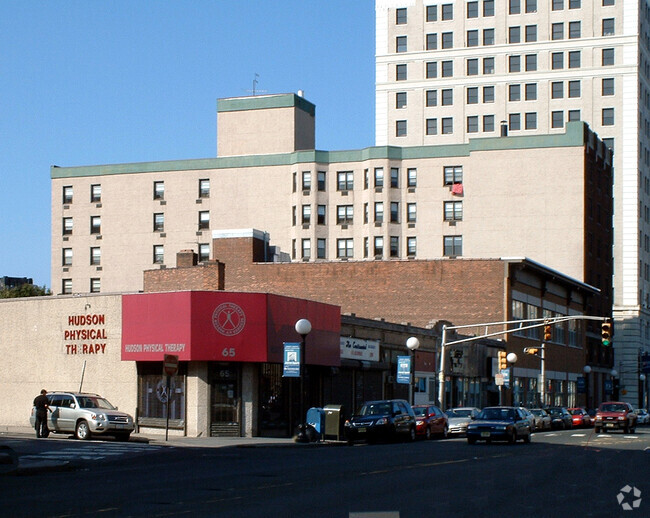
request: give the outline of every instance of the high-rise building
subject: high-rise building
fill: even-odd
[[[650,81],[650,53],[648,41],[650,33],[650,4],[645,0],[475,0],[465,1],[403,0],[376,0],[376,145],[416,146],[463,143],[476,136],[561,134],[570,120],[585,120],[614,152],[614,303],[616,362],[621,388],[634,402],[639,389],[639,353],[650,349]]]

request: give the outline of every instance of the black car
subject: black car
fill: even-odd
[[[349,443],[359,440],[365,440],[369,442],[374,442],[382,440],[394,440],[398,438],[403,438],[410,441],[414,440],[416,435],[416,417],[410,404],[404,400],[396,399],[392,400],[385,400],[371,401],[364,403],[352,417],[345,422],[345,435]]]
[[[473,444],[479,440],[484,440],[488,443],[494,441],[506,441],[513,443],[520,439],[527,443],[530,442],[532,430],[528,417],[522,410],[516,407],[502,406],[496,407],[487,407],[483,409],[475,419],[468,424],[466,435],[468,444]]]
[[[556,407],[550,407],[546,408],[547,413],[551,416],[551,425],[552,429],[572,429],[573,425],[573,420],[571,415],[566,407]]]

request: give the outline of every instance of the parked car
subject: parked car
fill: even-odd
[[[524,413],[530,424],[531,432],[535,433],[536,429],[536,426],[535,417],[531,412],[530,410],[524,407],[518,407],[520,411]]]
[[[571,415],[565,407],[550,407],[545,409],[551,418],[551,425],[552,429],[571,429],[573,426],[573,420]]]
[[[501,406],[497,407],[486,407],[479,414],[467,427],[467,440],[468,444],[473,444],[479,440],[484,440],[488,443],[492,441],[506,441],[513,443],[520,439],[527,443],[530,442],[532,432],[528,418],[520,408],[514,407]]]
[[[595,426],[595,432],[599,433],[602,431],[617,430],[622,430],[626,433],[634,433],[637,422],[637,416],[633,408],[629,403],[623,402],[602,402],[599,407],[596,415]]]
[[[636,413],[637,413],[637,424],[641,425],[642,424],[650,424],[650,415],[646,409],[638,409]]]
[[[349,443],[359,440],[365,440],[369,442],[375,442],[381,440],[393,440],[399,438],[404,438],[411,441],[415,439],[416,433],[416,417],[410,404],[404,400],[396,399],[392,400],[382,400],[365,402],[345,423],[345,436]]]
[[[480,409],[473,407],[461,407],[449,409],[445,412],[448,418],[449,434],[465,434],[469,423],[480,414]]]
[[[49,392],[47,396],[51,412],[48,412],[48,426],[50,431],[56,433],[74,433],[77,438],[84,440],[90,439],[94,435],[105,435],[114,436],[117,440],[128,441],[131,434],[134,430],[134,420],[129,414],[121,412],[106,399],[96,394],[73,392]],[[34,428],[35,418],[35,410],[33,407],[29,422]]]
[[[535,419],[535,431],[541,431],[550,430],[552,426],[551,425],[551,418],[549,414],[544,409],[540,408],[534,408],[529,410],[533,415]]]
[[[426,439],[430,439],[434,435],[447,438],[448,434],[448,419],[446,414],[438,407],[434,405],[416,405],[412,407],[416,417],[416,436],[422,436]]]
[[[574,428],[586,427],[591,427],[593,424],[592,419],[585,408],[577,407],[575,408],[569,408],[568,410],[572,417],[572,424]]]

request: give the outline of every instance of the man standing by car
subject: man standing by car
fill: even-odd
[[[47,438],[49,434],[49,431],[47,423],[47,414],[48,410],[51,411],[49,407],[49,402],[46,395],[47,391],[43,388],[40,394],[34,399],[33,404],[35,408],[35,426],[37,438]]]

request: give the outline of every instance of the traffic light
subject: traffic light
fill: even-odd
[[[545,343],[546,342],[550,341],[552,338],[552,327],[550,324],[546,324],[545,326],[544,324],[543,338]]]
[[[538,353],[540,349],[531,347],[527,347],[525,348],[524,349],[524,353],[534,355]]]
[[[508,368],[507,359],[507,352],[505,351],[500,350],[499,352],[498,350],[498,360],[499,370],[504,370]]]
[[[605,346],[610,346],[611,344],[611,323],[607,321],[602,323],[601,330],[602,344]]]

